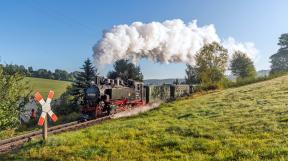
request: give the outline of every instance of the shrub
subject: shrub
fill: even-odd
[[[11,128],[18,126],[20,122],[19,117],[22,107],[24,107],[25,103],[28,101],[30,93],[29,87],[28,87],[26,82],[23,81],[24,77],[21,74],[17,73],[10,73],[8,74],[4,72],[1,66],[0,67],[0,130],[4,129]]]

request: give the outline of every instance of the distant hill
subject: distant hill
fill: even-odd
[[[176,79],[175,77],[174,79],[172,78],[168,79],[150,79],[144,80],[144,84],[147,85],[155,85],[168,84],[172,84]],[[184,79],[178,79],[179,83],[183,82],[186,80]]]
[[[54,97],[57,98],[63,93],[65,92],[67,87],[72,84],[70,83],[72,82],[64,81],[55,80],[39,78],[26,77],[25,80],[28,81],[33,91],[32,94],[33,94],[37,91],[39,91],[44,98],[46,98],[48,94],[49,90],[53,90],[55,93]]]
[[[270,72],[270,70],[259,70],[261,71],[257,71],[257,77],[259,77],[268,76]]]

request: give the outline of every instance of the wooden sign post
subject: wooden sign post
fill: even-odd
[[[42,131],[43,129],[43,140],[47,140],[48,134],[48,124],[47,113],[46,115],[43,128]]]

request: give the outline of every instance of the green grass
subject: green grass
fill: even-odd
[[[40,78],[36,78],[26,77],[25,80],[29,83],[31,87],[33,92],[31,93],[33,94],[37,91],[39,91],[44,98],[46,98],[48,94],[49,90],[53,90],[55,93],[54,97],[56,98],[60,96],[63,92],[64,93],[67,87],[68,86],[72,83],[71,82],[55,80],[45,79]]]
[[[20,151],[1,156],[3,160],[228,160],[288,160],[288,79],[288,75],[268,81],[231,89],[224,90],[193,98],[178,100],[174,102],[161,105],[158,109],[133,117],[106,121],[105,123],[82,130],[50,136],[47,142],[43,143],[36,141],[26,144]]]

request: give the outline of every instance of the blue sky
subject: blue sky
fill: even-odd
[[[5,63],[22,64],[26,66],[32,66],[37,69],[42,68],[53,70],[57,68],[64,69],[70,71],[78,70],[81,66],[85,58],[92,57],[93,52],[91,47],[100,40],[103,30],[111,28],[113,25],[124,24],[129,24],[135,21],[148,22],[179,18],[183,20],[187,23],[197,18],[199,26],[210,24],[214,24],[218,34],[222,38],[233,37],[238,41],[244,42],[249,41],[254,42],[259,52],[257,60],[255,63],[257,70],[265,69],[269,69],[269,56],[278,50],[277,41],[281,33],[288,32],[288,0],[240,0],[236,1],[226,0],[211,1],[205,0],[131,0],[107,0],[103,1],[87,0],[83,1],[77,0],[51,0],[47,1],[33,0],[0,0],[0,51],[1,63]],[[185,64],[156,64],[145,60],[141,60],[140,65],[145,78],[184,78],[185,74]],[[112,69],[112,64],[99,69],[101,74],[106,75],[107,71]]]

